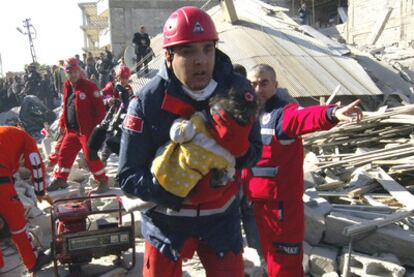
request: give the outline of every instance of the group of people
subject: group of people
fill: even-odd
[[[63,86],[63,108],[59,123],[60,141],[50,162],[56,163],[53,179],[47,190],[44,186],[44,165],[35,149],[28,156],[28,167],[38,171],[32,176],[40,197],[44,192],[66,187],[66,181],[77,153],[82,149],[89,168],[99,184],[97,193],[107,192],[108,186],[104,163],[88,143],[96,130],[105,120],[105,116],[118,103],[125,115],[122,125],[119,153],[118,183],[125,194],[154,204],[142,211],[142,233],[145,239],[145,251],[142,276],[182,276],[182,260],[191,258],[197,252],[208,276],[244,276],[242,253],[241,213],[247,208],[253,217],[248,226],[244,226],[266,264],[269,276],[303,276],[302,264],[304,231],[303,185],[303,148],[301,135],[314,131],[330,129],[341,121],[359,120],[362,114],[356,101],[346,106],[329,105],[301,107],[278,94],[278,84],[275,70],[269,65],[259,64],[244,72],[234,68],[229,57],[217,48],[218,36],[214,23],[207,13],[196,7],[183,7],[173,12],[165,23],[163,31],[163,44],[165,60],[158,73],[146,86],[133,94],[128,82],[131,72],[124,64],[116,69],[116,79],[101,90],[84,75],[79,61],[76,57],[68,59],[63,67],[67,78]],[[17,164],[5,164],[6,158],[0,155],[0,182],[8,184],[13,195],[12,183]],[[27,254],[27,242],[22,243],[15,235],[13,238],[25,260],[26,266],[32,270],[45,262]],[[0,127],[0,147],[4,147],[5,132],[14,127]],[[3,206],[5,202],[1,202],[0,215],[9,220]],[[17,234],[22,224],[9,227]],[[16,157],[21,154],[16,151],[7,155]]]
[[[12,108],[21,105],[25,96],[30,95],[35,95],[50,109],[54,109],[54,98],[57,97],[57,92],[54,85],[54,79],[53,74],[49,68],[45,70],[42,74],[37,70],[37,66],[35,63],[31,63],[26,67],[25,72],[22,76],[16,75],[7,79],[0,79],[0,112],[7,111]]]

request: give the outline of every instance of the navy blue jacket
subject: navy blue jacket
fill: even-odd
[[[154,202],[160,207],[165,207],[178,211],[182,206],[183,199],[173,195],[163,189],[154,179],[150,171],[151,164],[159,147],[169,142],[169,131],[173,121],[179,117],[189,117],[196,111],[208,110],[208,100],[197,102],[184,93],[181,84],[164,64],[157,75],[143,88],[138,92],[130,103],[127,116],[123,124],[123,132],[119,160],[118,179],[121,187],[125,192],[136,196],[146,201]],[[183,241],[191,237],[200,237],[207,241],[212,248],[219,252],[233,251],[237,252],[241,250],[241,242],[239,208],[236,200],[226,211],[218,215],[202,216],[192,220],[178,216],[168,216],[158,213],[152,209],[143,214],[143,229],[144,237],[166,255],[176,259]],[[227,93],[228,89],[236,82],[249,82],[243,77],[234,73],[230,59],[224,54],[217,50],[215,67],[212,78],[219,84],[213,94]],[[249,136],[250,147],[245,156],[237,159],[236,164],[237,168],[253,166],[260,158],[262,146],[258,121],[253,127]],[[179,227],[184,225],[194,226],[186,231]],[[220,208],[223,201],[218,201],[217,208]],[[212,222],[216,222],[216,228],[211,228]],[[227,198],[235,197],[237,191]]]

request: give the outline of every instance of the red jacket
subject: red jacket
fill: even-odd
[[[19,160],[23,155],[24,161],[24,166],[32,172],[32,182],[34,186],[35,192],[38,195],[44,195],[46,186],[45,179],[45,168],[35,140],[31,136],[21,129],[9,126],[0,126],[0,177],[11,177],[19,170]]]
[[[326,130],[332,128],[336,123],[332,116],[332,112],[334,105],[326,106],[312,106],[303,108],[295,104],[285,102],[274,96],[266,102],[265,111],[260,118],[262,140],[263,144],[262,157],[255,167],[243,171],[243,180],[245,192],[250,199],[262,200],[279,199],[288,200],[301,199],[303,194],[304,181],[303,176],[303,162],[304,156],[302,140],[300,135],[319,130]]]
[[[105,106],[106,105],[108,105],[109,101],[114,98],[116,99],[120,99],[120,94],[115,85],[113,81],[109,81],[102,90],[102,92]],[[129,91],[130,95],[134,94],[133,93],[132,87],[128,84],[125,87],[125,89]]]
[[[102,96],[97,87],[96,84],[88,80],[81,78],[75,85],[73,89],[73,93],[75,94],[75,108],[76,112],[77,122],[79,126],[79,132],[84,135],[90,135],[95,126],[101,122],[105,116],[106,112]],[[64,96],[63,109],[59,124],[59,126],[67,128],[66,127],[67,122],[66,118],[67,102],[68,90],[70,89],[71,83],[67,80],[64,85]]]

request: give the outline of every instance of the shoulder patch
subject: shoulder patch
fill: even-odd
[[[128,114],[127,114],[123,122],[123,128],[134,132],[137,133],[142,133],[144,121],[140,117]]]
[[[101,93],[100,91],[96,91],[92,94],[97,98],[98,98],[103,95]]]

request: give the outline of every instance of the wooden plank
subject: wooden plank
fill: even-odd
[[[305,33],[313,37],[328,48],[333,54],[342,56],[350,53],[350,50],[345,46],[331,39],[323,34],[312,27],[308,25],[302,25],[298,28]]]
[[[348,16],[346,11],[344,7],[338,7],[338,13],[343,23],[346,23],[348,20]]]
[[[348,237],[356,237],[360,235],[365,234],[369,232],[401,220],[412,215],[412,211],[399,211],[387,216],[383,219],[372,220],[349,226],[345,227],[343,230],[343,234]]]
[[[367,44],[373,45],[375,44],[382,33],[387,22],[393,9],[394,8],[387,8],[389,9],[383,11],[378,17],[376,21],[372,31],[367,39]]]
[[[378,168],[377,171],[378,172],[378,176],[377,180],[395,199],[409,210],[414,210],[414,195],[412,194],[385,172],[382,168]]]

